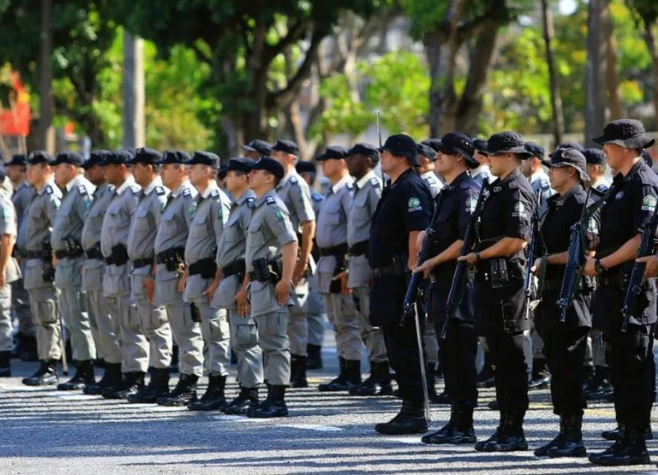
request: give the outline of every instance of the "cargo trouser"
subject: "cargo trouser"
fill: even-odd
[[[323,346],[325,327],[326,311],[322,295],[318,289],[316,276],[311,276],[309,279],[309,294],[307,303],[308,315],[308,344],[319,346]]]
[[[25,289],[23,279],[20,279],[11,283],[11,307],[18,322],[18,332],[29,337],[36,337],[36,328],[33,322],[28,293]]]
[[[13,330],[11,310],[11,299],[12,289],[10,284],[5,284],[0,290],[0,352],[10,352],[13,347],[13,343],[12,336]]]
[[[58,292],[53,283],[44,279],[44,270],[48,266],[40,259],[29,259],[24,262],[24,284],[28,293],[33,322],[36,327],[37,345],[37,352],[40,360],[46,360],[53,359],[58,361],[61,357],[61,328],[58,296]]]
[[[366,346],[368,354],[368,358],[370,362],[380,363],[388,360],[383,334],[379,327],[374,327],[369,323],[370,311],[370,299],[371,289],[368,287],[358,287],[353,289],[353,295],[359,304],[359,308],[357,314],[357,322],[360,329],[362,339]]]

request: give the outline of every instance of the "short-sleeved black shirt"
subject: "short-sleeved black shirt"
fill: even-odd
[[[393,183],[387,182],[374,214],[371,226],[368,253],[369,264],[373,269],[390,265],[393,261],[393,257],[396,253],[408,251],[408,238],[410,232],[424,230],[430,225],[433,209],[433,201],[430,189],[412,168],[405,172]]]

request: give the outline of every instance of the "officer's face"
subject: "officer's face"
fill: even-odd
[[[118,184],[122,176],[120,169],[121,166],[125,167],[125,165],[112,164],[108,164],[103,167],[105,173],[105,177],[108,183],[114,185]]]
[[[226,180],[226,187],[228,191],[234,194],[241,190],[244,190],[245,186],[248,185],[248,177],[244,173],[240,173],[233,170],[227,171]]]
[[[141,186],[148,184],[151,180],[151,166],[139,162],[134,164],[133,168],[133,172],[134,176],[136,182]]]
[[[195,164],[188,167],[188,175],[191,183],[196,186],[201,183],[206,182],[209,178],[209,167],[205,165],[199,164]]]
[[[372,163],[371,158],[363,155],[351,155],[347,157],[347,165],[350,175],[355,177],[360,178],[366,174],[368,170],[368,168],[372,168]]]
[[[25,175],[25,167],[16,165],[7,166],[7,175],[12,182],[18,182],[23,180]]]
[[[27,179],[30,184],[34,186],[40,184],[44,182],[47,174],[46,168],[51,168],[44,164],[38,164],[34,165],[28,165],[27,172]]]
[[[488,156],[484,155],[478,151],[476,150],[473,156],[480,165],[489,165],[490,160]]]
[[[402,162],[405,162],[405,157],[397,157],[391,154],[388,150],[384,150],[381,154],[381,168],[383,172],[389,174],[394,171],[398,168],[402,166]]]
[[[184,165],[178,164],[166,164],[162,166],[161,172],[163,183],[167,188],[172,189],[177,188],[186,176],[186,170]]]
[[[344,167],[344,160],[328,159],[329,160],[324,160],[320,162],[321,168],[324,174],[327,178],[331,179],[337,176],[341,171]]]
[[[248,174],[248,179],[249,187],[254,190],[258,190],[262,188],[266,185],[266,174],[264,170],[253,170]]]
[[[502,176],[507,170],[509,162],[512,158],[510,158],[510,154],[503,154],[489,155],[490,167],[491,173],[495,176]]]
[[[607,158],[609,165],[613,168],[618,168],[626,154],[627,149],[615,144],[608,143],[603,146],[603,151]]]
[[[85,174],[88,180],[95,185],[102,184],[105,179],[105,171],[103,166],[95,165],[86,170]]]
[[[568,182],[570,174],[569,171],[570,167],[551,167],[548,172],[550,184],[552,188],[559,192],[564,186]]]
[[[61,163],[56,165],[54,170],[55,172],[55,179],[56,183],[60,186],[64,186],[70,182],[77,172],[76,167],[70,164],[65,163]]]
[[[271,157],[285,167],[288,163],[288,154],[282,151],[277,150],[271,153]]]
[[[243,157],[248,158],[254,160],[258,160],[261,156],[258,152],[248,151],[244,151]]]
[[[450,154],[446,154],[442,152],[437,152],[437,159],[435,163],[435,171],[442,174],[449,174],[453,171],[457,164],[460,157],[459,155]]]

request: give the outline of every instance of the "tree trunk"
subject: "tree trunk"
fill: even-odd
[[[654,117],[656,121],[653,125],[654,131],[658,126],[658,41],[652,29],[652,24],[645,21],[644,24],[643,36],[652,60],[653,66],[653,93]]]
[[[552,14],[548,0],[542,0],[542,13],[546,58],[549,74],[549,79],[550,95],[552,114],[552,124],[554,140],[555,147],[562,142],[562,136],[564,128],[564,121],[562,105],[558,82],[553,46],[554,30]]]
[[[125,31],[124,36],[124,59],[122,92],[123,96],[123,147],[128,148],[144,147],[145,143],[145,119],[144,114],[145,100],[143,54],[143,42],[140,38],[134,37]],[[94,138],[90,129],[89,132],[93,144],[97,146],[101,137]]]
[[[595,146],[592,138],[602,133],[605,123],[606,88],[605,83],[606,74],[605,61],[605,45],[603,28],[605,24],[605,18],[608,11],[608,0],[590,0],[588,8],[588,26],[587,49],[586,78],[585,89],[586,93],[585,114],[585,146]]]
[[[618,91],[619,81],[617,70],[617,64],[615,50],[615,40],[613,34],[613,29],[612,20],[609,13],[605,17],[605,23],[604,27],[606,54],[606,83],[610,120],[618,119],[622,117],[622,109]]]
[[[52,83],[52,69],[51,65],[52,47],[52,27],[51,22],[52,4],[51,0],[41,0],[40,52],[39,63],[39,90],[40,110],[38,130],[38,147],[53,153],[55,148],[54,143],[54,131],[52,130],[53,108]]]

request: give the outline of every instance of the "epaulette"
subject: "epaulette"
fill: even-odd
[[[293,184],[298,184],[298,180],[296,176],[292,176],[290,179],[290,183]]]
[[[185,188],[182,193],[183,198],[184,197],[188,197],[191,196],[191,192],[189,188]]]
[[[312,199],[317,202],[322,202],[324,199],[322,195],[316,193],[312,195]]]
[[[594,188],[596,190],[602,193],[605,193],[609,188],[607,185],[603,184],[601,184]]]
[[[47,184],[45,188],[45,193],[49,195],[52,194],[53,194],[54,191],[51,185]]]
[[[80,195],[85,196],[87,195],[87,189],[84,185],[80,185],[78,186],[78,190],[80,194]]]
[[[372,177],[370,180],[371,185],[375,187],[379,187],[381,186],[379,181],[376,177]]]
[[[218,189],[213,189],[210,194],[209,196],[213,198],[216,198],[220,196],[219,191]]]
[[[276,199],[274,197],[270,196],[269,195],[266,199],[266,203],[272,205],[272,204],[276,204]]]
[[[350,182],[349,181],[346,185],[347,189],[349,190],[353,190],[354,188],[354,184]]]
[[[550,189],[550,184],[548,181],[542,180],[540,184],[541,188],[541,189],[545,191]]]
[[[138,194],[141,189],[142,188],[138,185],[134,184],[135,185],[131,185],[130,188],[133,193],[134,194]]]
[[[155,191],[158,196],[162,196],[166,194],[166,193],[165,189],[161,186],[157,186],[155,189]]]

